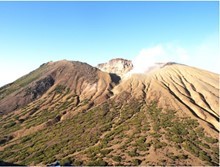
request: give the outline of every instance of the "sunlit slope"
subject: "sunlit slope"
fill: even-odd
[[[219,160],[218,106],[219,94],[218,81],[219,75],[191,67],[177,64],[168,64],[144,74],[128,74],[120,79],[117,75],[104,72],[85,63],[64,61],[46,63],[35,71],[38,75],[35,79],[31,79],[33,73],[23,77],[14,83],[1,88],[1,92],[6,92],[19,85],[18,90],[11,91],[0,100],[0,107],[1,111],[0,118],[0,161],[7,163],[22,165],[47,165],[58,160],[63,165],[160,165],[213,165],[218,166]],[[28,80],[24,86],[19,84]],[[14,106],[19,105],[14,109],[9,105]]]
[[[143,99],[147,102],[154,100],[158,101],[159,106],[163,108],[167,108],[166,107],[174,109],[184,114],[189,115],[193,115],[219,130],[218,118],[219,116],[219,75],[214,73],[184,65],[176,64],[169,64],[171,65],[166,65],[162,68],[154,70],[144,74],[132,74],[127,76],[113,91],[115,95],[120,94],[120,92],[125,91],[131,93],[132,96],[139,99]]]
[[[68,96],[68,90],[62,90],[64,91],[52,92],[48,100],[53,96],[55,97],[48,106],[43,102],[46,98],[41,98],[23,108],[19,111],[11,113],[4,117],[2,117],[0,122],[1,132],[0,158],[6,162],[23,165],[46,165],[58,160],[63,164],[80,165],[175,165],[217,165],[219,160],[218,145],[218,133],[212,132],[207,133],[197,120],[186,116],[181,116],[178,111],[161,109],[157,107],[157,101],[146,105],[144,101],[130,96],[127,92],[122,91],[119,95],[107,100],[102,104],[89,109],[84,108],[90,101],[82,101],[77,105],[77,99],[74,95],[64,101],[62,97]],[[68,112],[75,113],[64,119],[62,119]]]
[[[43,65],[36,70],[25,76],[19,79],[13,83],[1,88],[0,91],[0,113],[7,113],[18,109],[39,98],[46,93],[53,91],[57,86],[61,85],[60,88],[68,88],[71,93],[78,96],[79,101],[86,99],[92,99],[93,103],[97,103],[101,102],[107,98],[111,92],[110,93],[110,88],[113,83],[109,74],[103,72],[85,63],[77,62],[73,62],[64,60],[62,61],[54,62],[50,62]]]

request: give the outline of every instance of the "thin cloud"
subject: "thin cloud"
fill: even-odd
[[[145,48],[140,51],[140,52],[133,60],[134,69],[130,72],[133,73],[143,73],[147,71],[151,68],[157,65],[155,64],[158,63],[176,62],[181,63],[187,63],[190,57],[186,49],[183,48],[171,43],[167,44],[159,44],[150,48]]]

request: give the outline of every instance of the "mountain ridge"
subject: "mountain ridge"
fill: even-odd
[[[62,164],[83,165],[196,165],[217,165],[219,161],[218,143],[219,125],[219,88],[218,81],[219,75],[214,73],[188,66],[174,63],[159,64],[159,66],[144,73],[131,73],[133,66],[131,61],[123,59],[115,59],[101,65],[97,68],[81,62],[64,60],[56,62],[49,62],[42,65],[37,69],[12,83],[0,88],[0,134],[0,160],[14,164],[37,165],[43,165],[50,164],[59,159]]]

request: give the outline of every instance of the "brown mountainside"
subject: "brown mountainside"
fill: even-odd
[[[173,63],[161,64],[145,73],[137,74],[128,72],[133,68],[131,61],[120,59],[113,59],[107,63],[103,63],[96,68],[84,63],[66,60],[44,64],[37,69],[12,83],[0,88],[0,161],[11,164],[26,165],[45,165],[50,164],[58,160],[63,165],[74,165],[78,166],[85,165],[157,165],[204,165],[219,166],[219,160],[219,79],[219,75],[214,73],[188,66]]]
[[[116,95],[121,92],[124,91],[131,93],[132,97],[136,97],[138,99],[145,99],[147,103],[148,101],[157,100],[159,106],[163,108],[166,106],[168,107],[184,113],[185,114],[195,116],[204,122],[208,123],[211,126],[218,130],[219,130],[219,75],[214,73],[184,65],[176,64],[170,64],[164,66],[160,69],[155,70],[145,74],[134,74],[129,76],[120,83],[114,90],[114,94]]]
[[[50,62],[41,66],[41,67],[33,72],[9,85],[0,89],[1,95],[2,97],[5,92],[6,96],[0,102],[0,113],[6,113],[14,110],[24,106],[45,94],[49,93],[61,85],[61,87],[68,87],[72,94],[77,94],[79,101],[87,99],[92,100],[96,104],[102,102],[111,94],[110,89],[113,83],[109,74],[102,72],[96,68],[84,63],[78,62],[72,62],[64,60],[62,61],[54,62]]]

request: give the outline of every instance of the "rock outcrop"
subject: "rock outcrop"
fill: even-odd
[[[117,59],[113,59],[106,63],[98,64],[97,68],[98,67],[101,70],[108,73],[112,73],[117,75],[121,77],[122,77],[127,73],[133,69],[133,66],[132,61],[119,58],[115,58]]]
[[[65,60],[56,62],[51,62],[44,64],[34,71],[12,83],[0,88],[0,160],[6,162],[27,165],[41,165],[51,164],[58,159],[62,166],[66,164],[80,166],[116,166],[120,165],[129,166],[169,166],[173,165],[182,166],[219,166],[219,75],[211,72],[184,65],[173,63],[158,63],[147,70],[140,73],[132,73],[133,66],[131,61],[122,59],[113,59],[107,63],[99,64],[97,69],[85,63]]]

